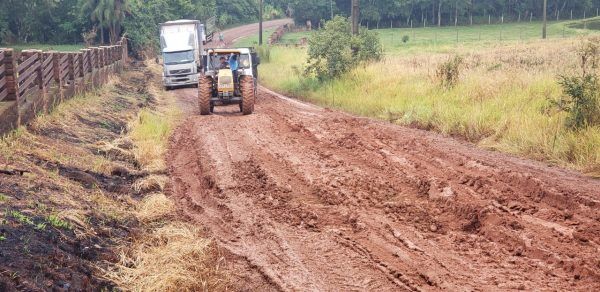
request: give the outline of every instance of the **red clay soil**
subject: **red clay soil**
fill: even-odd
[[[182,108],[187,109],[187,118],[172,137],[169,160],[172,177],[171,192],[187,215],[205,228],[227,254],[232,276],[237,277],[238,289],[336,291],[359,290],[391,291],[476,290],[482,291],[518,289],[600,291],[600,181],[585,177],[575,172],[504,154],[479,149],[473,145],[426,131],[398,126],[314,106],[286,98],[261,88],[254,115],[240,116],[237,106],[218,107],[212,116],[197,115],[196,88],[177,91]]]

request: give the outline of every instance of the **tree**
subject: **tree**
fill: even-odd
[[[129,0],[86,0],[83,6],[83,11],[89,13],[91,20],[98,23],[101,31],[100,33],[101,37],[101,43],[105,44],[105,29],[108,29],[110,42],[114,44],[121,33],[121,27],[125,17],[126,13],[130,12],[130,4]]]
[[[106,26],[105,13],[104,13],[107,0],[87,0],[82,7],[82,14],[89,15],[91,20],[98,23],[100,28],[100,32],[101,44],[105,44],[105,37],[104,30]]]
[[[319,80],[324,80],[328,78],[336,78],[349,71],[356,66],[363,62],[380,59],[383,53],[382,47],[379,38],[377,34],[368,30],[361,30],[358,36],[352,35],[350,22],[347,18],[340,16],[336,16],[333,20],[326,22],[323,29],[317,31],[309,38],[307,74],[316,76]]]
[[[322,20],[330,18],[330,2],[323,0],[292,0],[290,4],[294,12],[293,16],[295,21],[300,24],[304,24],[310,20],[314,27]]]
[[[159,24],[170,20],[183,19],[193,19],[204,20],[216,14],[216,4],[215,0],[149,0],[139,1],[131,1],[131,8],[124,21],[123,26],[133,48],[136,53],[142,55],[145,51],[148,55],[155,54],[158,50],[159,44],[158,31]]]

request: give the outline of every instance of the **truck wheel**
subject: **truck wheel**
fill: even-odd
[[[211,111],[211,104],[210,100],[212,95],[212,79],[206,76],[202,76],[199,78],[198,91],[198,100],[200,112],[201,115],[209,115]]]
[[[240,81],[240,85],[242,94],[241,110],[244,115],[248,115],[253,113],[254,109],[255,99],[256,98],[255,93],[254,79],[250,76],[242,76]]]

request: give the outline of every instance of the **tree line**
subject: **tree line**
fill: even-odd
[[[157,45],[158,24],[165,21],[184,18],[204,20],[215,15],[218,25],[224,27],[235,24],[256,21],[258,17],[258,0],[1,0],[0,5],[0,44],[25,43],[86,43],[103,44],[113,42],[125,31],[136,48],[152,47]],[[372,27],[439,25],[459,25],[476,23],[520,21],[541,18],[543,0],[360,0],[360,15],[362,25]],[[351,0],[265,0],[265,19],[280,17],[286,14],[293,16],[297,23],[302,24],[309,20],[316,26],[322,20],[330,20],[334,15],[349,16]],[[600,5],[600,0],[548,0],[548,9],[549,19],[559,19],[580,18],[584,16],[595,16]]]
[[[409,27],[412,21],[413,26],[452,25],[465,25],[477,23],[541,20],[543,10],[543,0],[360,0],[360,15],[362,25],[372,27],[379,25],[386,27],[391,25]],[[323,20],[331,19],[332,15],[349,15],[351,7],[351,0],[284,0],[278,1],[282,8],[287,7],[292,9],[295,20],[300,23],[310,20],[314,25]],[[548,19],[565,19],[595,16],[600,5],[600,0],[548,0]]]
[[[166,21],[184,18],[204,20],[215,15],[219,25],[225,26],[237,23],[256,21],[258,17],[258,9],[257,0],[0,0],[0,43],[4,44],[19,43],[49,43],[53,44],[90,42],[99,43],[105,43],[114,42],[125,30],[138,45],[142,46],[152,42],[150,38],[157,38],[158,30],[158,24]],[[271,11],[266,16],[279,15],[278,11]]]

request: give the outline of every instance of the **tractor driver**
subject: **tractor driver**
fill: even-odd
[[[234,82],[234,84],[238,84],[239,73],[238,72],[239,64],[238,59],[238,55],[234,54],[231,54],[229,58],[229,62],[230,68],[232,71],[233,78]],[[235,94],[238,95],[240,95],[237,85],[235,89]]]
[[[227,69],[229,67],[229,63],[228,63],[226,58],[224,57],[226,56],[221,56],[219,60],[220,60],[219,70],[220,69]]]

